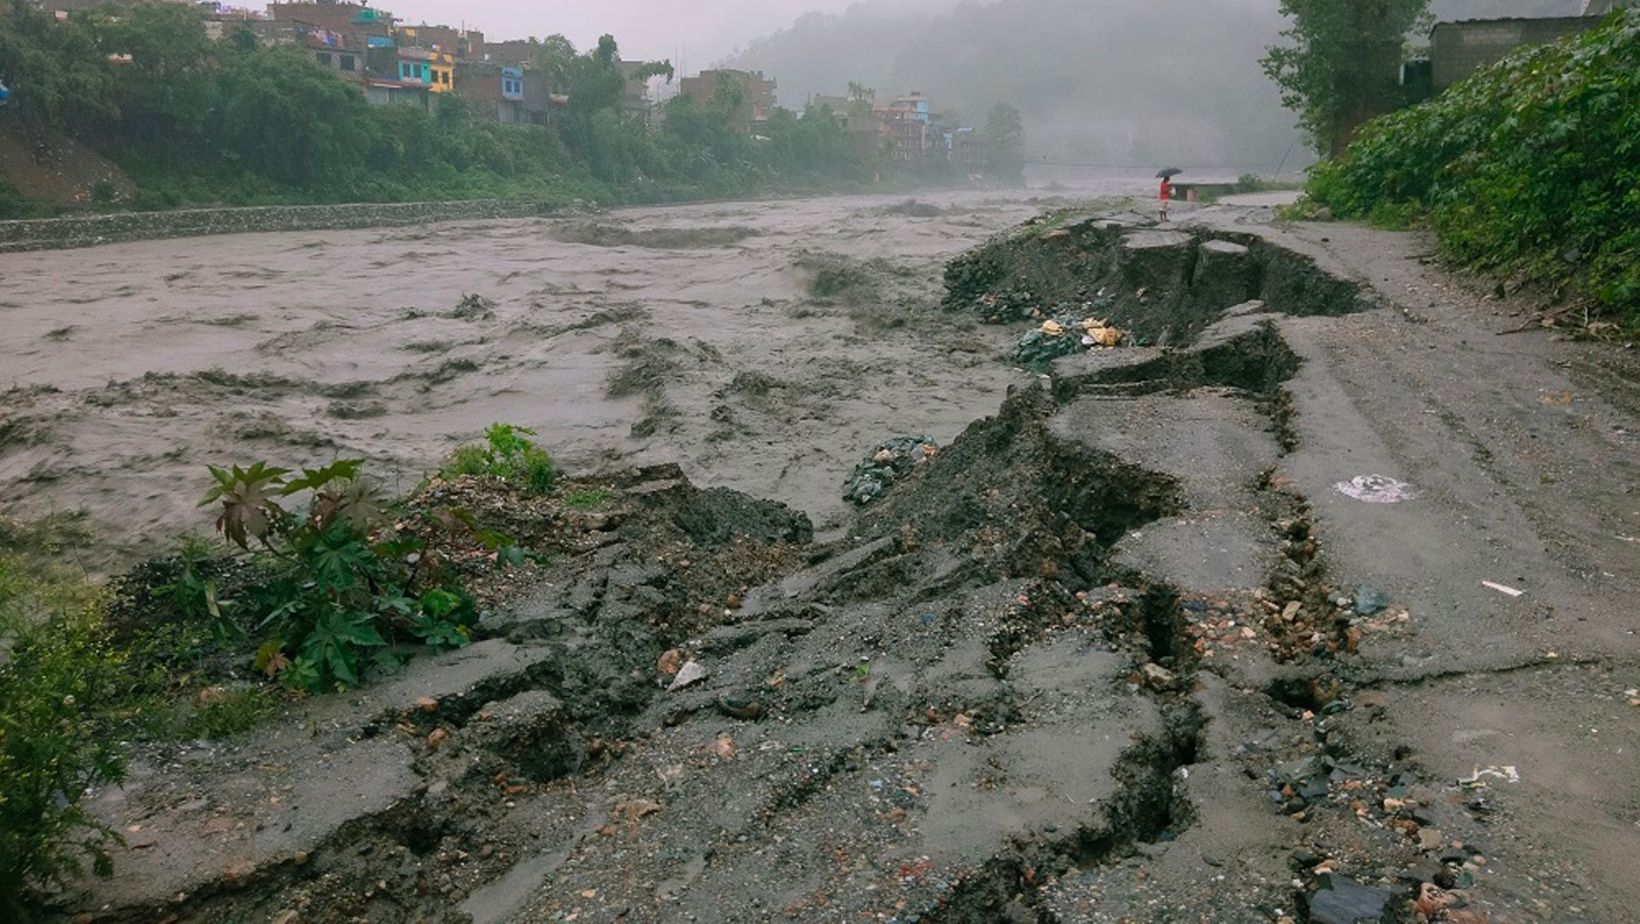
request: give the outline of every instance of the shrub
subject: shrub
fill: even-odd
[[[239,601],[205,596],[214,614],[244,607],[251,611],[250,625],[263,644],[257,653],[256,667],[297,690],[358,686],[369,671],[395,670],[401,663],[392,643],[410,637],[436,649],[467,645],[476,612],[470,597],[458,586],[441,582],[424,554],[424,544],[409,527],[412,517],[397,518],[397,504],[381,495],[374,482],[363,476],[361,460],[342,460],[320,469],[304,469],[299,475],[258,462],[248,468],[210,469],[216,483],[201,505],[219,504],[218,532],[252,560],[261,578]],[[286,508],[291,499],[305,494],[305,505]]]
[[[1435,100],[1370,122],[1342,159],[1315,168],[1309,194],[1341,217],[1368,216],[1394,224],[1421,214],[1432,225],[1447,256],[1461,263],[1503,272],[1522,272],[1554,282],[1564,281],[1640,325],[1640,197],[1640,43],[1640,10],[1614,14],[1600,28],[1556,44],[1529,48],[1451,88]]]
[[[87,857],[99,873],[106,874],[111,866],[106,844],[118,836],[90,817],[80,802],[88,787],[120,780],[124,770],[113,739],[102,733],[94,716],[112,697],[121,665],[103,628],[96,603],[35,583],[26,583],[15,559],[0,555],[0,918],[21,920],[24,890],[61,883],[80,873]]]
[[[452,453],[442,473],[448,477],[471,476],[493,476],[533,493],[544,494],[552,490],[556,482],[557,474],[554,462],[545,451],[528,438],[537,434],[534,430],[509,424],[495,423],[487,429],[485,443],[460,447]]]

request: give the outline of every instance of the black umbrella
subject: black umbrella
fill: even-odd
[[[1164,167],[1155,175],[1159,178],[1167,179],[1184,172],[1181,168],[1173,167]]]

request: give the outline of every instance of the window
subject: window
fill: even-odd
[[[317,52],[316,55],[317,62],[323,65],[331,65],[331,55],[326,52]]]
[[[341,55],[341,69],[345,71],[351,72],[356,70],[356,63],[354,55]]]

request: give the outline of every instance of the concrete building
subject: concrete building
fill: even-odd
[[[1592,29],[1602,21],[1599,16],[1575,16],[1571,17],[1496,19],[1438,23],[1431,36],[1431,89],[1437,94],[1481,69],[1500,61],[1520,46],[1547,43]]]
[[[301,22],[340,34],[371,34],[385,36],[392,34],[395,20],[391,13],[361,4],[344,2],[325,3],[309,2],[273,3],[267,6],[267,17],[274,20]]]
[[[721,87],[733,85],[740,89],[741,101],[737,122],[744,130],[751,132],[766,124],[769,114],[775,106],[777,83],[760,72],[724,69],[703,71],[695,77],[685,77],[680,82],[679,92],[701,106],[711,104]]]
[[[487,42],[484,46],[483,59],[494,64],[508,66],[527,66],[533,63],[535,54],[540,46],[538,42],[527,40],[509,40],[497,42]]]
[[[523,68],[502,65],[491,62],[458,60],[455,67],[455,93],[471,104],[476,113],[492,117],[503,123],[525,123],[533,121],[526,107],[526,73]]]
[[[483,33],[476,30],[457,29],[441,25],[428,25],[424,23],[416,26],[399,25],[394,33],[400,44],[424,48],[432,48],[462,58],[478,61],[486,60],[486,47]]]

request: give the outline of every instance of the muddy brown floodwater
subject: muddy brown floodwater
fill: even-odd
[[[974,419],[993,412],[1018,373],[996,362],[1007,334],[935,312],[940,271],[951,257],[1050,205],[1028,194],[944,193],[921,198],[859,197],[643,209],[545,219],[449,223],[422,228],[259,234],[119,244],[81,250],[0,256],[0,388],[0,502],[17,518],[82,511],[100,525],[119,559],[206,523],[195,507],[210,465],[264,460],[289,466],[356,454],[407,488],[452,448],[498,420],[533,427],[566,469],[590,474],[658,461],[677,461],[695,481],[785,501],[808,512],[823,531],[841,524],[843,479],[862,454],[883,438],[915,432],[947,441]]]

